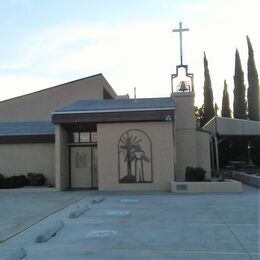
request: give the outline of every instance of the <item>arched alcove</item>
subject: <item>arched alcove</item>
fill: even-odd
[[[124,132],[120,137],[118,143],[118,163],[119,183],[153,183],[153,174],[152,151],[152,143],[150,138],[144,131],[137,129],[132,129]]]

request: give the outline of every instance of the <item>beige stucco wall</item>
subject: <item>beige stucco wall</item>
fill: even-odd
[[[176,130],[175,134],[176,146],[176,180],[179,181],[184,181],[185,179],[185,173],[186,167],[196,167],[197,165],[197,160],[196,155],[197,149],[196,138],[196,134],[195,130]]]
[[[211,178],[211,174],[210,155],[210,145],[209,138],[210,140],[210,135],[209,133],[197,131],[196,133],[197,135],[197,166],[200,167],[201,167],[206,170],[206,178],[210,179]]]
[[[194,100],[195,95],[194,92],[176,92],[178,93],[174,93],[174,100],[176,104],[175,115],[175,128],[178,130],[182,130],[180,129],[187,130],[194,130],[196,127],[195,115]]]
[[[29,172],[42,173],[50,181],[52,185],[55,185],[55,174],[54,151],[54,144],[0,144],[0,172],[6,176],[17,175],[25,175]]]
[[[104,124],[98,124],[97,128],[98,134],[98,168],[99,190],[105,191],[114,190],[170,190],[171,182],[174,178],[174,167],[173,130],[173,126],[172,122],[148,122],[146,123],[126,123]],[[126,131],[132,129],[138,129],[144,131],[150,138],[152,142],[153,179],[153,183],[119,183],[118,168],[118,142],[121,135]]]
[[[60,125],[55,125],[55,174],[56,186],[57,190],[64,190],[68,188],[69,186],[69,163],[68,152],[67,139],[68,141],[67,135],[67,131]]]
[[[196,154],[197,150],[196,137],[194,103],[194,92],[178,92],[174,94],[174,100],[176,104],[175,115],[175,132],[176,154],[176,169],[175,173],[177,181],[181,181],[185,180],[185,171],[187,166],[193,167],[197,167],[197,161]]]
[[[176,177],[176,181],[185,181],[185,175],[186,167],[200,167],[204,168],[207,172],[206,177],[210,178],[211,173],[210,166],[210,156],[209,135],[210,134],[196,131],[195,113],[194,104],[194,92],[178,92],[173,95],[176,104],[175,115],[175,133],[176,155],[176,169],[175,173]]]
[[[1,102],[0,103],[0,122],[34,121],[38,121],[51,120],[51,113],[58,108],[62,107],[68,104],[84,99],[103,99],[103,87],[105,87],[107,91],[111,95],[115,97],[116,95],[112,88],[105,79],[102,74],[98,74],[98,75],[67,83],[51,88],[26,95]]]

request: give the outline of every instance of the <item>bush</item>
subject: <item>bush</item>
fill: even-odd
[[[29,180],[30,185],[33,186],[41,186],[45,184],[45,176],[43,174],[39,173],[27,173],[27,177]]]
[[[29,183],[28,179],[23,175],[18,175],[20,176],[15,176],[7,177],[5,180],[5,187],[3,188],[17,188],[25,186],[27,186]]]
[[[205,176],[206,172],[203,168],[199,167],[188,167],[186,168],[185,177],[186,181],[195,182],[200,182],[205,181]]]
[[[6,183],[5,178],[0,172],[0,189],[3,188],[7,187],[6,186]]]
[[[40,186],[45,184],[45,178],[43,174],[39,173],[27,173],[27,177],[24,175],[5,177],[0,173],[0,189],[9,189],[18,188],[29,185],[36,186]]]

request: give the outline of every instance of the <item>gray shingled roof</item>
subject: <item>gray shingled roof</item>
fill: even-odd
[[[171,98],[146,98],[144,99],[116,99],[94,100],[81,100],[56,110],[53,114],[81,113],[92,113],[105,112],[136,111],[142,111],[173,110],[175,107],[175,101]]]
[[[39,135],[54,135],[54,126],[51,122],[47,121],[34,121],[30,122],[6,122],[8,123],[2,122],[0,124],[0,136],[18,136]]]

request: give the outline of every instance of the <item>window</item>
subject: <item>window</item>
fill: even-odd
[[[70,142],[75,143],[96,143],[97,141],[97,132],[73,132],[72,134],[71,132],[70,138]]]
[[[90,133],[88,132],[80,132],[79,135],[79,141],[80,143],[85,142],[90,142]]]

